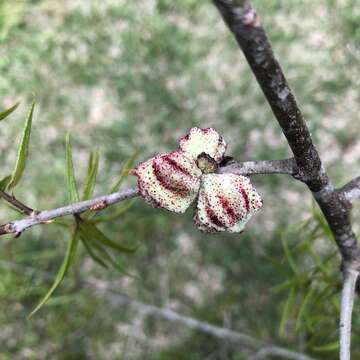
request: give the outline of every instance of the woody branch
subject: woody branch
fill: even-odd
[[[39,211],[35,211],[25,205],[14,197],[3,192],[6,196],[1,196],[8,202],[19,209],[27,209],[27,211],[22,211],[29,216],[27,217],[0,225],[0,235],[11,234],[19,235],[27,229],[35,225],[42,224],[46,224],[57,218],[72,215],[76,215],[89,210],[99,211],[107,207],[128,199],[138,196],[138,190],[135,188],[130,188],[119,192],[101,196],[88,200],[49,210]],[[284,174],[293,175],[297,173],[296,166],[293,159],[286,159],[282,160],[276,160],[254,161],[240,162],[232,161],[227,165],[218,170],[222,173],[233,173],[248,176],[258,174],[276,174],[280,173]]]
[[[114,193],[97,197],[90,200],[83,201],[66,206],[50,210],[46,210],[38,212],[34,212],[29,216],[23,219],[17,220],[6,224],[0,225],[0,235],[11,234],[11,233],[19,235],[25,230],[35,225],[48,223],[57,218],[69,215],[74,215],[82,213],[88,210],[92,210],[97,211],[105,208],[109,206],[134,197],[138,195],[138,190],[135,188],[130,188]]]
[[[318,152],[314,144],[302,114],[280,66],[273,53],[271,45],[263,28],[260,24],[260,20],[255,10],[248,1],[236,0],[212,0],[219,10],[225,22],[233,33],[249,64],[292,150],[297,167],[298,175],[312,192],[324,215],[334,235],[343,259],[343,266],[360,270],[360,252],[356,242],[356,238],[350,224],[350,205],[343,192],[336,190],[330,180],[322,163]]]
[[[324,215],[337,243],[342,259],[342,266],[344,278],[342,296],[340,331],[340,360],[350,360],[351,315],[354,297],[355,283],[360,271],[360,252],[355,234],[352,229],[350,218],[351,202],[360,197],[359,178],[355,179],[341,190],[335,189],[325,170],[299,107],[280,66],[273,53],[271,45],[255,10],[247,0],[212,0],[215,4],[244,54],[284,134],[293,153],[294,157],[301,180],[308,186]]]
[[[50,210],[36,211],[21,202],[12,195],[8,194],[0,190],[0,196],[5,200],[28,216],[22,219],[9,222],[0,226],[0,235],[11,234],[15,234],[19,235],[27,229],[35,225],[48,223],[57,218],[71,215],[75,215],[90,210],[98,211],[125,200],[138,196],[138,192],[136,188],[130,188],[119,192],[101,196],[89,200],[76,203]],[[248,161],[242,162],[231,160],[225,165],[219,168],[218,173],[231,173],[239,175],[247,176],[269,174],[284,174],[289,175],[301,181],[304,181],[294,158],[289,159]],[[355,184],[352,182],[338,190],[344,193],[346,197],[355,191],[360,191],[360,185],[357,189]]]

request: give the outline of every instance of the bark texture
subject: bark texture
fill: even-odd
[[[344,193],[335,189],[331,182],[321,161],[320,157],[294,95],[274,54],[269,40],[261,24],[258,14],[248,1],[234,0],[212,0],[218,9],[227,25],[231,31],[244,54],[292,150],[296,164],[296,171],[292,175],[305,183],[312,192],[327,221],[336,241],[343,259],[343,268],[352,268],[360,271],[360,253],[355,235],[352,229],[350,219],[350,203]]]

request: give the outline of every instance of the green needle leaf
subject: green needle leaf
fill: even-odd
[[[88,169],[87,175],[85,180],[85,184],[83,193],[82,200],[87,200],[91,198],[92,197],[96,181],[97,174],[98,170],[99,160],[99,154],[96,152],[92,152],[90,155]]]
[[[66,136],[65,145],[65,152],[66,172],[67,188],[69,201],[72,203],[78,202],[80,200],[78,191],[75,177],[74,170],[72,155],[72,150],[69,132]]]
[[[122,167],[120,174],[116,182],[112,188],[110,192],[112,193],[118,191],[119,188],[125,178],[128,174],[129,171],[135,160],[138,155],[138,151],[135,151],[133,155],[128,159]]]
[[[129,247],[122,245],[119,244],[111,240],[93,224],[87,221],[84,220],[79,223],[80,229],[83,233],[85,235],[90,239],[92,239],[97,242],[103,245],[114,249],[120,252],[131,253],[135,252],[138,248],[138,246],[133,247]]]
[[[105,268],[109,268],[108,264],[109,264],[122,274],[128,276],[137,280],[139,280],[138,277],[126,271],[123,266],[122,266],[114,260],[102,245],[92,238],[88,238],[88,234],[86,234],[79,228],[80,235],[84,245],[89,254],[93,259],[95,261]]]
[[[295,329],[298,331],[301,327],[302,320],[305,318],[307,309],[307,306],[311,298],[314,294],[315,292],[315,288],[310,288],[309,290],[304,297],[301,304],[298,312],[298,316],[297,316]]]
[[[339,341],[335,341],[325,345],[317,346],[313,346],[312,349],[313,351],[320,352],[325,352],[337,350],[339,347]]]
[[[288,245],[287,238],[287,232],[283,232],[285,233],[281,236],[281,241],[285,256],[288,262],[290,267],[295,274],[299,274],[299,271],[296,264],[294,260],[290,249]]]
[[[296,291],[295,287],[292,287],[289,293],[289,295],[284,305],[282,314],[279,329],[279,333],[282,337],[285,333],[286,326],[288,322],[294,303],[296,299]]]
[[[94,248],[93,250],[89,242],[86,237],[81,232],[81,239],[84,245],[84,246],[91,258],[101,266],[107,269],[108,269],[108,265],[96,254]]]
[[[18,107],[19,103],[18,101],[16,104],[9,108],[1,112],[0,113],[0,121],[6,118],[7,117]]]
[[[0,190],[5,190],[9,183],[12,177],[13,176],[9,175],[0,180]]]
[[[15,168],[13,172],[12,177],[7,187],[8,189],[12,189],[17,185],[21,178],[25,169],[27,157],[28,157],[28,152],[30,136],[31,132],[32,120],[35,102],[33,102],[28,113],[23,130],[22,138],[20,144],[20,146],[18,150]]]
[[[118,269],[117,264],[111,256],[106,250],[101,243],[97,242],[97,240],[93,238],[87,236],[91,236],[91,234],[87,233],[84,232],[84,229],[79,228],[80,235],[84,245],[89,254],[93,259],[93,260],[97,262],[102,266],[107,268],[109,267],[107,263],[111,264],[113,266]],[[121,271],[123,271],[122,268]]]
[[[78,242],[78,230],[76,227],[69,240],[66,252],[65,257],[59,270],[56,276],[55,280],[53,284],[49,290],[40,302],[30,314],[29,317],[33,316],[49,299],[54,292],[62,282],[68,270],[72,263],[77,250]]]

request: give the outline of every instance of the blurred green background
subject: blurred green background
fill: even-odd
[[[248,359],[256,350],[243,346],[235,346],[179,325],[142,314],[116,302],[117,292],[144,303],[170,308],[180,313],[324,359],[337,359],[338,292],[340,283],[339,264],[333,241],[306,188],[287,176],[255,176],[253,180],[266,205],[241,235],[203,235],[192,225],[192,211],[180,216],[153,209],[138,199],[128,211],[103,225],[101,229],[115,241],[131,244],[141,243],[139,250],[131,256],[114,254],[116,261],[133,276],[127,276],[115,269],[104,270],[81,249],[76,263],[50,302],[29,320],[28,315],[50,286],[64,255],[69,233],[55,225],[34,227],[17,239],[2,236],[0,247],[0,359]],[[75,167],[79,184],[85,179],[89,151],[97,149],[101,156],[96,195],[108,192],[125,161],[138,149],[137,162],[174,148],[178,139],[192,126],[215,127],[229,143],[228,154],[239,160],[283,158],[290,155],[286,142],[244,58],[216,10],[209,0],[1,0],[0,5],[0,105],[3,110],[20,99],[22,105],[0,127],[0,177],[8,174],[15,160],[16,145],[33,92],[37,99],[30,150],[31,154],[25,177],[15,191],[16,196],[34,208],[47,209],[67,203],[64,169],[64,137],[68,130],[72,135]],[[323,160],[336,185],[340,186],[360,172],[360,66],[360,8],[357,0],[255,0],[255,5],[272,42],[276,54],[298,99]],[[360,356],[360,311],[354,310],[354,359]],[[5,222],[19,216],[1,202],[0,221]],[[130,176],[123,187],[136,182]],[[107,215],[115,212],[115,208],[106,210]]]

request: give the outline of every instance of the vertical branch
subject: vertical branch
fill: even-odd
[[[340,329],[340,360],[350,360],[351,356],[351,328],[352,314],[354,302],[356,282],[360,272],[350,269],[344,271],[344,276],[342,292],[341,297]]]
[[[311,136],[293,93],[285,77],[280,65],[275,57],[270,43],[264,29],[261,25],[259,16],[251,5],[249,1],[237,0],[212,0],[215,4],[243,52],[285,136],[294,155],[297,164],[301,173],[307,177],[306,183],[312,191],[319,191],[328,181],[327,177],[321,170],[321,161],[318,153],[312,141]]]
[[[294,155],[298,172],[297,177],[307,184],[324,215],[334,236],[342,256],[343,268],[352,268],[360,270],[360,251],[357,245],[357,240],[351,226],[350,217],[350,205],[343,194],[336,191],[322,165],[319,154],[316,149],[302,114],[279,63],[275,57],[271,45],[255,9],[251,6],[250,1],[242,0],[212,0],[218,9],[227,25],[231,31],[244,54],[271,108],[283,132]]]
[[[323,166],[299,107],[280,66],[274,55],[270,42],[262,26],[258,15],[248,0],[212,0],[232,33],[244,54],[278,122],[294,155],[298,171],[297,177],[306,183],[323,213],[333,234],[342,257],[344,280],[342,296],[340,331],[340,360],[350,360],[351,317],[354,300],[355,285],[360,269],[360,250],[358,246],[356,236],[352,229],[350,218],[351,200],[360,197],[359,193],[353,189],[359,185],[359,179],[355,179],[352,184],[343,191],[336,190],[332,184]]]

